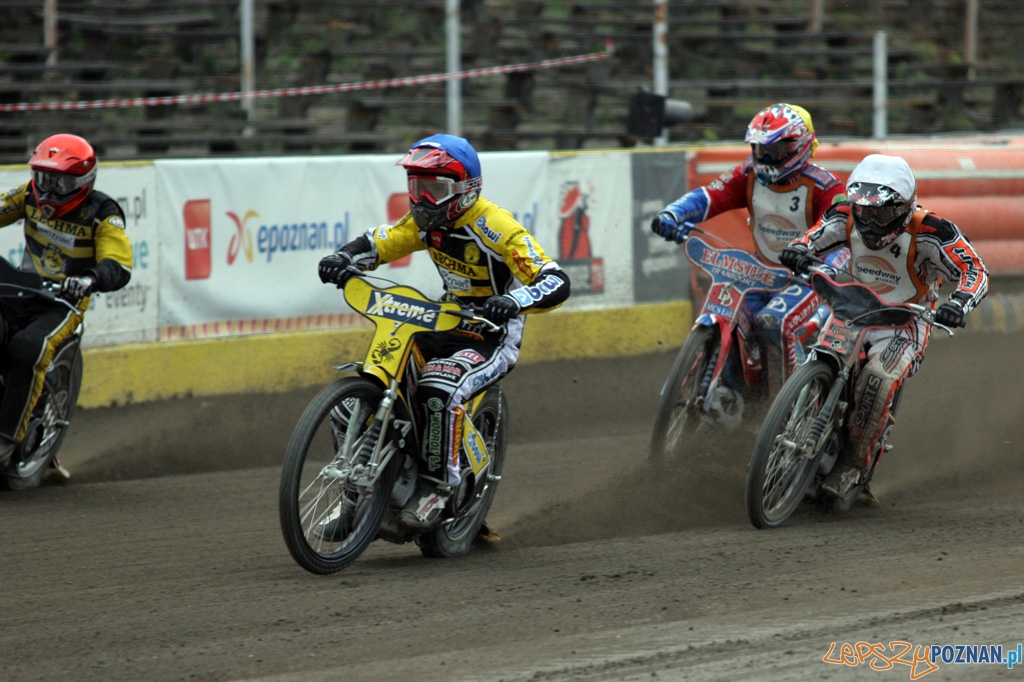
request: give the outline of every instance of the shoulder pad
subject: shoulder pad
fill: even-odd
[[[830,172],[821,167],[814,164],[806,164],[800,174],[811,179],[816,183],[816,185],[823,188],[831,186],[840,182],[838,178]]]

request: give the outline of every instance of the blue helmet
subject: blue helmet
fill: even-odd
[[[463,138],[446,134],[436,134],[416,142],[398,164],[405,168],[408,176],[411,213],[418,226],[424,230],[435,229],[453,223],[471,207],[479,197],[482,181],[479,158],[471,144]]]

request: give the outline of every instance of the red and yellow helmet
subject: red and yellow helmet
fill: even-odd
[[[745,141],[751,144],[751,156],[758,181],[765,185],[785,183],[808,162],[818,144],[810,115],[803,107],[779,102],[764,109],[753,118],[746,132]]]
[[[59,217],[68,213],[82,203],[92,191],[97,171],[97,160],[93,148],[84,138],[71,134],[56,134],[45,139],[36,148],[30,159],[32,192],[38,206],[46,217]]]

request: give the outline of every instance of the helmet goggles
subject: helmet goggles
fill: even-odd
[[[93,169],[84,175],[77,175],[37,169],[32,169],[31,176],[38,191],[45,193],[52,193],[59,196],[68,195],[89,184],[96,175],[96,166]]]
[[[408,186],[410,199],[414,204],[419,203],[424,199],[435,205],[439,205],[451,199],[457,195],[472,189],[476,183],[472,181],[457,181],[449,177],[432,175],[409,174],[408,179]]]
[[[907,208],[905,204],[895,205],[873,206],[858,205],[854,204],[853,211],[855,220],[861,224],[881,228],[887,227],[895,221],[905,216],[907,212]]]
[[[848,186],[848,199],[853,205],[854,218],[859,224],[882,228],[890,226],[895,221],[905,217],[912,206],[908,206],[907,198],[888,186],[876,183],[864,182],[854,182]]]
[[[751,145],[753,158],[755,162],[768,165],[779,165],[786,161],[799,148],[799,141],[793,140],[780,140],[769,144],[755,143]]]

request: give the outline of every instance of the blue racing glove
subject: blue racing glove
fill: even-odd
[[[684,222],[680,223],[672,213],[667,211],[662,211],[656,215],[651,224],[652,231],[662,237],[667,241],[673,241],[677,243],[682,243],[686,238],[694,227],[694,223]]]

